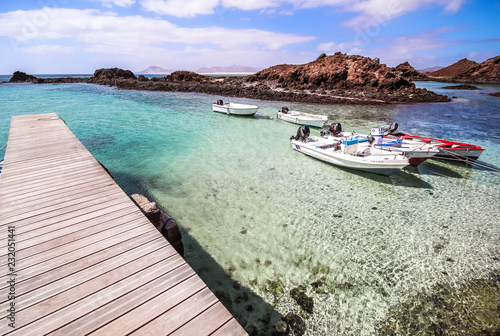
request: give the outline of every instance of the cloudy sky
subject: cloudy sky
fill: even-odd
[[[56,73],[91,73],[98,68],[115,66],[137,72],[151,65],[172,69],[196,70],[201,67],[243,65],[261,68],[284,63],[300,64],[315,60],[321,53],[332,54],[338,51],[378,58],[391,67],[408,60],[417,69],[439,65],[446,66],[466,57],[479,62],[500,54],[500,1],[478,0],[80,0],[28,0],[6,1],[0,1],[0,74],[10,74],[17,69],[33,74]]]

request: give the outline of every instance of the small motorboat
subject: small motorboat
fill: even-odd
[[[465,162],[475,162],[486,149],[477,145],[476,145],[446,140],[413,135],[400,132],[389,131],[389,134],[385,135],[384,138],[391,139],[402,138],[406,141],[410,141],[432,145],[440,151],[433,157],[437,159],[444,159]],[[395,123],[397,129],[397,123]]]
[[[409,160],[410,166],[417,166],[426,160],[438,154],[440,152],[433,145],[420,142],[406,140],[402,137],[392,139],[384,138],[384,133],[388,130],[383,127],[372,127],[370,135],[359,134],[354,132],[342,132],[342,128],[340,123],[334,123],[329,126],[325,125],[320,132],[324,136],[328,136],[334,139],[346,138],[356,136],[358,136],[359,146],[371,147],[389,152],[406,156]]]
[[[403,155],[382,150],[367,146],[359,146],[359,137],[356,136],[334,140],[330,137],[326,136],[314,136],[310,137],[310,131],[308,126],[304,125],[299,127],[296,136],[291,136],[290,141],[293,149],[313,157],[331,164],[353,169],[389,176],[409,165],[409,159]]]
[[[291,111],[286,107],[281,107],[283,108],[277,112],[277,118],[292,123],[302,125],[306,125],[310,127],[322,127],[328,120],[328,116],[321,115],[315,114],[311,114],[298,111]]]
[[[224,103],[223,100],[217,100],[217,102],[212,104],[212,108],[214,112],[218,112],[223,113],[230,115],[252,116],[258,111],[258,106],[254,105],[234,103]]]

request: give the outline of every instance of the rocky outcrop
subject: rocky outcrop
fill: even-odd
[[[162,234],[182,257],[184,254],[184,249],[182,241],[182,235],[176,222],[167,214],[160,210],[156,203],[148,200],[147,197],[140,194],[134,194],[129,197],[136,204],[143,213],[150,221]]]
[[[406,79],[413,81],[418,80],[416,81],[424,80],[428,80],[428,76],[422,73],[421,73],[413,67],[407,62],[404,62],[395,67],[395,69],[401,72],[401,76]]]
[[[30,75],[20,71],[15,71],[9,81],[11,83],[23,83],[21,82],[28,83],[33,83],[37,82],[37,77]]]
[[[380,101],[388,103],[403,102],[449,101],[448,97],[439,95],[423,89],[418,89],[411,81],[411,68],[417,74],[416,70],[403,64],[399,69],[390,67],[380,63],[378,59],[373,59],[357,55],[347,55],[339,52],[329,56],[323,54],[314,61],[303,65],[292,65],[286,64],[274,66],[263,70],[253,75],[246,77],[246,82],[264,85],[276,90],[300,90],[316,96],[326,95],[339,97],[346,101],[350,100],[354,103],[373,103]]]
[[[356,90],[390,92],[415,87],[412,83],[403,77],[401,72],[393,68],[388,67],[384,64],[380,64],[379,60],[356,55],[347,55],[339,52],[331,56],[327,56],[323,54],[314,61],[303,65],[290,65],[286,64],[274,66],[263,70],[254,75],[248,76],[247,81],[252,82],[258,81],[284,88],[311,89],[352,89]]]
[[[113,86],[119,89],[158,91],[195,92],[210,94],[225,97],[242,97],[255,99],[330,104],[373,104],[427,102],[442,102],[451,101],[448,97],[423,89],[416,88],[410,79],[414,69],[409,67],[392,68],[380,63],[378,59],[336,53],[331,56],[322,55],[315,61],[302,65],[280,65],[269,68],[247,77],[215,77],[202,75],[187,71],[176,71],[165,77],[154,77],[150,79],[144,76],[137,78],[131,71],[116,68],[96,70],[93,76],[87,79],[64,78],[46,79],[42,82],[51,83],[82,82]]]
[[[477,62],[469,60],[465,58],[449,66],[433,72],[427,73],[428,76],[433,77],[445,77],[452,78],[457,76],[477,66],[478,64]]]
[[[454,77],[458,80],[464,80],[472,83],[485,84],[500,84],[500,55],[489,59],[466,71],[459,74]]]
[[[132,71],[120,69],[115,67],[116,68],[102,68],[95,71],[93,76],[88,79],[89,84],[90,83],[102,84],[107,85],[116,85],[122,81],[133,81],[137,80],[137,78]]]
[[[467,84],[460,84],[462,85],[457,85],[441,87],[444,89],[450,89],[467,90],[480,90],[480,88]]]
[[[182,71],[175,71],[173,72],[169,75],[163,79],[167,82],[196,82],[201,83],[214,82],[216,79],[213,77],[208,76],[199,74],[194,72],[184,71],[180,70]]]

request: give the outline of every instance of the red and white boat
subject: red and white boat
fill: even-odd
[[[440,151],[433,158],[468,162],[469,161],[473,162],[477,160],[481,154],[485,151],[485,149],[477,145],[470,144],[446,140],[413,135],[400,132],[395,133],[390,133],[384,136],[386,138],[402,138],[409,141],[416,141],[432,145]]]

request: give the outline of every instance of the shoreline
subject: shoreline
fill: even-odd
[[[396,90],[389,92],[351,88],[345,89],[340,89],[324,87],[312,88],[285,87],[263,81],[253,81],[250,76],[238,77],[213,77],[190,72],[176,72],[165,77],[156,77],[148,78],[143,75],[137,77],[131,72],[115,68],[97,70],[93,76],[88,78],[74,77],[50,78],[40,78],[22,73],[18,79],[15,74],[8,83],[56,84],[75,83],[84,83],[113,86],[121,90],[155,91],[176,92],[193,92],[209,94],[225,97],[233,97],[277,101],[319,104],[366,105],[399,104],[434,102],[448,102],[452,100],[447,96],[439,95],[426,89],[414,89],[409,92],[402,90]],[[97,74],[101,71],[112,72],[106,76]]]

